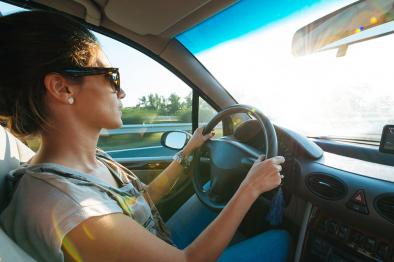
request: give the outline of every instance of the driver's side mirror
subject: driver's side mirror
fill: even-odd
[[[183,131],[166,131],[161,137],[161,145],[168,148],[180,150],[181,149],[185,146],[191,137],[191,134],[188,133]]]

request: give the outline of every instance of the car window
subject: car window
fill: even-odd
[[[192,131],[191,117],[192,113],[192,89],[169,70],[148,56],[129,46],[106,36],[95,33],[105,53],[113,67],[120,67],[121,85],[127,96],[122,100],[123,107],[122,112],[123,127],[113,130],[102,130],[99,140],[98,146],[112,155],[118,157],[129,157],[160,156],[169,155],[169,152],[161,146],[160,141],[161,136],[165,131],[176,130]]]
[[[21,8],[14,5],[8,4],[9,3],[0,2],[0,12],[2,16],[17,12],[23,11],[27,10],[22,8]]]
[[[204,126],[216,115],[217,111],[203,99],[200,96],[199,101],[199,111],[198,115],[199,127],[203,127]],[[218,123],[216,127],[214,127],[215,135],[216,138],[223,136],[223,132],[222,123]]]

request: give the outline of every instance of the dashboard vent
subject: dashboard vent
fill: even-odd
[[[338,200],[342,198],[346,195],[347,189],[346,185],[342,181],[335,177],[326,174],[320,173],[312,173],[307,176],[306,180],[306,184],[310,191],[315,194],[322,198],[330,200]]]
[[[376,198],[375,203],[375,208],[380,215],[391,222],[392,223],[394,223],[394,194],[385,194]]]

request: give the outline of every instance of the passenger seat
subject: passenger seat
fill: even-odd
[[[34,154],[34,152],[7,131],[0,125],[0,213],[2,212],[7,204],[6,201],[7,191],[5,178],[9,171],[18,167],[20,163],[28,161]],[[2,228],[0,228],[0,261],[3,262],[36,261],[28,255],[15,243],[6,235]]]

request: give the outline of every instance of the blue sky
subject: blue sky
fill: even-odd
[[[191,52],[195,54],[208,49],[222,43],[239,37],[261,29],[280,20],[284,19],[301,10],[306,9],[318,4],[330,2],[326,0],[278,0],[274,1],[252,0],[242,0],[234,5],[177,37]],[[241,19],[234,19],[236,18],[243,18]]]

